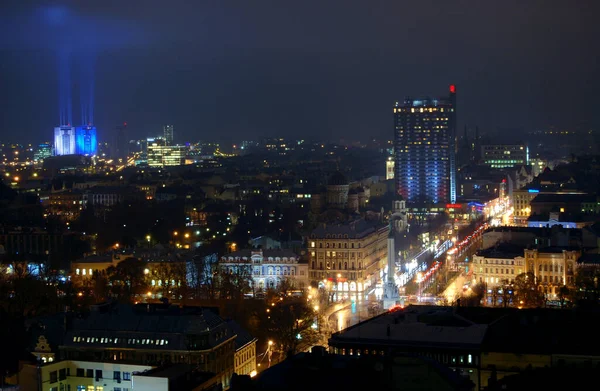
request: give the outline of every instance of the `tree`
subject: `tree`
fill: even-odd
[[[181,292],[185,290],[186,284],[186,262],[162,262],[159,264],[155,264],[156,266],[152,275],[149,279],[154,279],[160,282],[156,283],[156,288],[162,295],[162,297],[171,298],[178,298],[181,296]]]
[[[515,277],[515,294],[518,306],[523,307],[539,307],[543,305],[544,301],[544,295],[539,289],[539,285],[536,280],[535,275],[531,272],[526,272]]]
[[[317,343],[320,338],[318,331],[313,328],[313,323],[321,321],[317,318],[317,314],[312,307],[303,300],[286,299],[272,306],[268,307],[268,311],[264,313],[262,323],[267,330],[269,337],[288,354],[294,354],[307,349]]]
[[[571,298],[571,292],[567,286],[563,286],[559,289],[558,294],[558,295],[560,302],[561,307],[564,307],[565,303],[566,300]]]
[[[108,277],[106,271],[95,271],[91,278],[85,280],[86,286],[85,286],[90,292],[95,302],[102,302],[106,300],[109,294],[109,282]]]
[[[479,306],[481,303],[481,301],[485,296],[487,289],[487,284],[483,283],[479,283],[472,286],[470,290],[467,295],[463,296],[461,299],[461,305],[468,306]]]
[[[251,264],[241,264],[229,269],[222,267],[217,272],[220,291],[220,298],[224,298],[236,300],[243,298],[243,294],[250,292],[252,289],[252,283]]]
[[[129,258],[122,261],[115,266],[112,266],[107,269],[108,280],[111,284],[112,288],[112,294],[120,299],[124,301],[132,301],[136,295],[142,295],[147,291],[148,287],[144,274],[145,264],[141,261],[135,258]]]
[[[207,299],[212,299],[216,298],[218,290],[217,277],[218,269],[219,269],[217,252],[203,252],[193,257],[192,261],[188,261],[188,265],[186,269],[187,275],[187,281],[191,292],[194,298],[198,299],[202,298]]]

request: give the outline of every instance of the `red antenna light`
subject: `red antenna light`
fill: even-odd
[[[449,86],[450,92],[451,93],[456,93],[456,88],[454,84],[452,84]]]
[[[127,126],[127,122],[124,122],[124,126]]]

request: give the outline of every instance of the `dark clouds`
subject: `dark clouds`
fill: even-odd
[[[596,1],[581,0],[574,3],[554,1],[360,1],[356,0],[300,1],[128,1],[62,1],[62,7],[41,4],[36,7],[4,3],[0,13],[0,104],[9,114],[0,118],[0,136],[18,128],[32,132],[32,139],[44,138],[56,121],[55,64],[51,53],[62,45],[97,49],[95,122],[100,129],[110,129],[125,119],[140,137],[157,133],[162,123],[173,122],[178,135],[190,139],[219,137],[244,138],[279,134],[292,137],[392,137],[391,105],[406,95],[445,95],[448,83],[458,84],[459,122],[490,130],[510,128],[526,130],[551,126],[599,126],[594,111],[600,105],[597,46],[600,27],[593,19],[599,8]]]

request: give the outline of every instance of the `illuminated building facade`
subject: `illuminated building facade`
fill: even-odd
[[[53,155],[52,146],[50,143],[42,143],[41,145],[40,143],[34,153],[34,161],[37,162],[41,162],[46,158],[50,157]]]
[[[148,139],[147,146],[147,159],[149,167],[155,167],[176,166],[185,164],[185,160],[189,148],[185,146],[175,145],[167,145],[166,140],[162,139]]]
[[[410,203],[414,202],[451,203],[456,201],[456,87],[451,84],[449,97],[445,98],[433,98],[413,99],[408,97],[402,102],[396,102],[394,109],[395,131],[395,176],[397,193]]]
[[[277,289],[283,280],[289,281],[292,286],[297,289],[303,289],[307,286],[308,270],[308,264],[300,262],[300,257],[291,251],[285,250],[274,250],[276,249],[264,250],[260,249],[256,250],[244,249],[224,255],[219,263],[224,270],[228,270],[231,274],[236,275],[243,269],[247,269],[253,281],[253,287],[259,291],[264,291],[267,289]]]
[[[394,179],[395,175],[394,173],[395,169],[395,162],[393,158],[394,157],[388,157],[387,161],[386,162],[386,180],[389,180]]]
[[[75,132],[76,148],[76,154],[86,155],[93,156],[97,154],[97,144],[96,127],[92,126],[81,126],[76,128]]]
[[[510,168],[522,165],[529,165],[529,151],[526,145],[519,144],[515,145],[498,144],[496,145],[482,145],[482,154],[483,164],[493,168]]]
[[[54,145],[55,155],[59,156],[76,154],[76,131],[75,127],[69,126],[54,127]]]
[[[540,249],[525,249],[524,254],[527,267],[527,271],[534,274],[539,285],[539,289],[545,294],[547,298],[556,299],[558,296],[560,288],[564,286],[574,287],[575,281],[576,260],[581,256],[581,251],[570,247],[547,247]]]
[[[358,219],[349,223],[337,224],[323,224],[314,229],[311,233],[309,241],[309,281],[329,291],[340,293],[346,293],[367,292],[374,288],[381,277],[387,260],[387,252],[388,226],[375,222]]]

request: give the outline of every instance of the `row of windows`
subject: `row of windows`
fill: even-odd
[[[478,263],[477,261],[476,263],[483,264],[489,264],[508,265],[515,265],[515,261],[513,260],[509,261],[509,260],[504,261],[504,260],[493,259],[488,261],[487,259],[483,260],[480,259]],[[517,262],[517,264],[522,265],[522,262]]]
[[[125,342],[125,339],[115,338],[107,338],[87,337],[83,337],[75,336],[73,338],[73,342],[80,343],[101,343],[105,344],[108,343],[112,343],[117,344],[120,340]],[[127,344],[148,345],[168,345],[168,339],[127,339]]]
[[[337,247],[336,247],[336,243],[331,243],[331,247],[330,247],[330,243],[326,243],[325,248],[342,248],[348,249],[348,243],[343,243],[343,247],[342,247],[342,243],[337,243]],[[349,248],[354,249],[355,247],[355,243],[351,243]],[[315,242],[311,242],[311,248],[315,248],[316,246]],[[356,248],[361,248],[361,244],[359,243],[358,242]],[[319,248],[323,248],[323,243],[319,243]]]
[[[515,270],[506,268],[508,269],[499,268],[501,269],[496,268],[495,271],[496,274],[515,274]],[[494,269],[490,268],[489,267],[489,272],[492,273],[494,273]],[[483,273],[483,268],[481,268],[479,269],[480,273]],[[488,269],[486,266],[485,271],[485,273],[488,273]],[[520,269],[518,274],[520,274],[521,270]]]
[[[338,267],[339,265],[338,270],[348,270],[348,262],[344,262],[342,268],[342,262],[339,262]],[[331,263],[327,262],[327,269],[330,270],[336,266],[336,263],[334,262]],[[314,260],[311,265],[313,270],[314,268],[315,270],[316,263]],[[319,267],[322,271],[323,269],[323,262],[319,262]],[[351,270],[355,270],[355,265],[353,262],[351,265]],[[362,263],[360,261],[358,264],[359,271],[362,267]]]
[[[539,267],[539,272],[543,272],[541,271],[548,272],[558,272],[562,273],[563,271],[563,266],[561,265],[556,265],[540,264]]]

